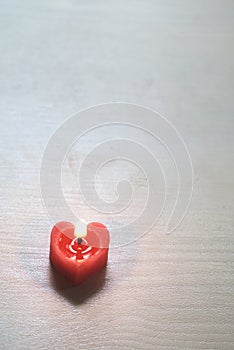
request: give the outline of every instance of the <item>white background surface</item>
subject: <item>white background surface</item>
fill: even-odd
[[[234,1],[160,1],[22,1],[0,1],[0,63],[1,171],[0,175],[1,197],[1,241],[0,245],[1,277],[1,348],[6,349],[151,349],[233,349],[233,150],[233,94],[234,90],[233,23]],[[195,171],[194,194],[190,210],[178,230],[171,236],[159,235],[155,230],[134,245],[111,252],[106,275],[88,283],[80,289],[70,288],[51,271],[48,261],[49,236],[51,225],[41,201],[39,177],[42,154],[50,136],[63,120],[80,109],[99,103],[120,100],[141,104],[155,109],[167,117],[179,130],[189,148]]]

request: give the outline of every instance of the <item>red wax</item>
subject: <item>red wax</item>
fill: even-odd
[[[72,282],[77,285],[83,282],[91,275],[95,273],[107,264],[109,243],[109,233],[107,229],[103,224],[95,222],[87,225],[87,235],[83,237],[81,243],[78,243],[77,237],[74,236],[74,225],[68,222],[58,222],[53,228],[51,232],[50,251],[50,260],[55,269]]]

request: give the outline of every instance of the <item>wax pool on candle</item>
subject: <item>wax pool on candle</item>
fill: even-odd
[[[68,222],[58,222],[53,228],[51,232],[50,251],[50,260],[57,271],[72,282],[77,285],[83,282],[90,276],[102,268],[107,264],[109,243],[109,233],[106,227],[100,223],[94,222],[87,225],[87,235],[83,237],[77,237],[77,232],[74,225]]]

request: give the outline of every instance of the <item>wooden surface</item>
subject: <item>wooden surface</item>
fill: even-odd
[[[0,74],[1,218],[0,264],[1,284],[1,349],[150,349],[205,349],[230,350],[234,348],[233,340],[233,242],[233,154],[234,150],[233,131],[234,54],[233,47],[233,2],[227,0],[181,1],[71,1],[55,0],[35,2],[23,1],[0,1]],[[180,227],[170,236],[154,231],[130,246],[111,250],[107,270],[80,288],[72,288],[51,270],[48,259],[49,236],[51,224],[41,200],[39,178],[42,155],[51,134],[67,117],[80,109],[99,103],[119,100],[140,104],[156,109],[170,120],[181,133],[190,151],[195,173],[193,198],[190,209]]]

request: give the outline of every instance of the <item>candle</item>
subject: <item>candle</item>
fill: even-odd
[[[50,260],[55,269],[74,284],[78,285],[85,281],[88,277],[92,275],[102,268],[107,264],[109,244],[109,233],[107,229],[103,224],[95,222],[91,223],[86,226],[77,225],[77,227],[68,222],[58,222],[53,228],[51,232],[50,249]],[[82,228],[79,235],[79,227]]]

